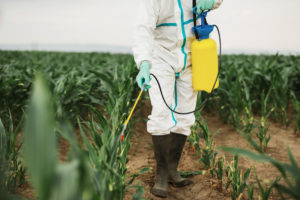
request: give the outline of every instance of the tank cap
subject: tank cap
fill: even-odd
[[[192,28],[193,33],[194,32],[197,32],[199,37],[200,38],[196,38],[200,41],[203,39],[208,39],[211,32],[213,31],[214,27],[213,25],[208,25],[206,21],[206,17],[208,12],[202,12],[201,14],[200,12],[201,23],[202,24]]]

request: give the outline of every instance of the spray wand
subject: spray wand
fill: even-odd
[[[125,136],[125,131],[130,120],[135,109],[138,102],[139,101],[142,94],[145,88],[146,84],[143,84],[143,85],[137,98],[132,109],[131,110],[131,111],[124,124],[123,123],[123,128],[121,134],[121,139],[119,140],[123,141]]]

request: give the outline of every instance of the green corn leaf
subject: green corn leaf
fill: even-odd
[[[286,188],[286,187],[281,185],[275,184],[276,188],[282,192],[288,193],[289,195],[293,195],[295,198],[298,194],[300,198],[300,193],[295,191],[300,191],[299,185],[296,184],[295,186],[291,183],[290,179],[287,177],[287,173],[288,173],[293,176],[291,177],[297,180],[295,181],[299,183],[299,173],[298,169],[294,169],[292,166],[285,163],[282,163],[267,155],[254,153],[248,150],[236,148],[228,147],[221,147],[219,148],[223,150],[229,152],[233,154],[245,156],[253,160],[261,162],[268,162],[273,164],[281,173],[289,187],[290,188]]]
[[[138,174],[141,175],[150,171],[152,169],[149,167],[145,167],[147,168],[142,168]]]
[[[55,184],[55,188],[51,199],[54,200],[60,199],[65,200],[77,200],[81,199],[80,196],[79,191],[80,193],[79,187],[78,189],[80,183],[79,178],[79,164],[78,160],[74,160],[70,162],[65,164],[59,164],[57,167],[56,177]]]
[[[292,154],[290,149],[289,146],[287,146],[288,154],[291,164],[291,165],[293,169],[294,170],[292,174],[295,175],[299,174],[297,175],[299,175],[300,169],[295,159]]]
[[[245,182],[244,184],[241,185],[238,190],[237,193],[239,196],[242,192],[243,193],[244,190],[246,186]]]
[[[230,184],[233,182],[229,180],[226,184],[225,188],[228,189],[230,185]]]
[[[268,199],[273,188],[281,179],[281,176],[277,177],[276,179],[270,186],[267,190],[266,193],[266,198]]]
[[[137,173],[135,173],[129,176],[132,178],[126,183],[126,187],[127,186],[131,185],[136,178],[141,175],[151,170],[151,168],[149,168],[151,167],[143,168]]]
[[[6,134],[4,126],[0,117],[0,150],[1,152],[5,150],[6,140]]]
[[[240,130],[238,130],[238,132],[241,136],[242,135],[243,138],[246,139],[253,148],[260,153],[264,153],[263,152],[258,144],[248,135],[244,133]]]
[[[94,164],[95,164],[99,162],[99,158],[96,151],[92,145],[88,140],[87,135],[86,137],[85,133],[88,132],[90,131],[86,129],[85,128],[84,126],[83,128],[78,118],[77,119],[80,131],[80,133],[83,139],[85,145],[88,150],[89,155]],[[85,129],[85,131],[83,130]]]
[[[239,148],[229,147],[216,147],[224,151],[237,155],[245,156],[253,160],[261,162],[270,162],[279,163],[279,162],[275,160],[271,157],[263,154],[258,154],[248,150]]]
[[[204,170],[199,170],[201,171],[179,171],[179,173],[181,176],[186,178],[186,177],[198,175],[203,175],[208,171]]]
[[[248,193],[248,198],[249,200],[253,200],[254,188],[254,184],[251,185],[253,186],[249,186],[247,183]]]
[[[136,190],[135,194],[132,196],[131,200],[144,200],[144,198],[142,197],[144,193],[144,190],[143,185],[142,187],[140,181],[138,181],[138,185],[132,186],[129,188],[135,188]]]
[[[263,199],[265,200],[265,191],[261,183],[258,179],[257,174],[256,177],[256,181],[258,184],[260,191],[261,194]]]
[[[246,182],[249,177],[251,170],[251,168],[248,168],[244,174],[244,182]]]
[[[30,175],[33,184],[36,189],[37,194],[41,200],[49,199],[51,195],[51,189],[53,186],[57,155],[56,154],[56,147],[55,124],[55,119],[51,94],[41,74],[37,74],[34,82],[33,91],[28,109],[28,115],[25,123],[24,134],[24,159]]]
[[[286,186],[278,184],[275,184],[275,187],[282,196],[283,192],[285,194],[287,194],[292,197],[296,199],[300,199],[300,197],[299,190],[292,188],[287,188]]]

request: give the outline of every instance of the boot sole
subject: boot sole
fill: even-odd
[[[169,181],[170,184],[175,187],[184,187],[189,185],[193,183],[191,180],[184,180],[184,181],[177,183],[173,181]]]
[[[167,191],[164,191],[157,189],[152,188],[150,192],[154,195],[162,198],[166,198],[167,196]]]

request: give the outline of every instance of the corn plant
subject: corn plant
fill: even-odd
[[[234,158],[233,163],[226,168],[225,171],[227,178],[226,189],[228,189],[231,184],[232,187],[231,196],[234,200],[240,198],[244,191],[247,186],[247,180],[250,174],[251,170],[251,168],[249,168],[243,173],[238,167],[238,156],[234,156]]]
[[[300,134],[300,102],[298,101],[294,92],[291,92],[291,93],[293,104],[295,115],[294,113],[295,117],[293,118],[295,118],[294,131],[295,133],[299,132]]]
[[[258,178],[256,172],[255,173],[256,181],[259,187],[260,192],[259,199],[266,200],[268,200],[270,196],[272,190],[275,185],[276,184],[280,181],[281,177],[275,178],[277,179],[273,181],[270,185],[266,184],[264,188],[261,182]]]
[[[239,129],[241,126],[240,111],[239,109],[235,108],[230,108],[230,113],[231,115],[230,122],[233,126],[234,128]]]
[[[104,74],[97,73],[97,75],[101,77],[101,81],[106,85],[108,93],[108,102],[105,106],[105,110],[101,112],[95,108],[91,107],[89,108],[96,114],[90,117],[89,123],[85,123],[83,127],[79,121],[81,135],[88,150],[88,154],[91,160],[92,164],[96,167],[97,177],[103,177],[94,181],[100,182],[97,186],[100,196],[104,199],[123,199],[124,197],[125,187],[129,187],[137,176],[150,170],[150,168],[144,168],[137,174],[131,175],[131,178],[126,176],[127,169],[126,165],[128,161],[126,156],[130,148],[129,137],[128,133],[124,141],[120,141],[120,137],[121,129],[125,119],[124,113],[128,112],[128,108],[129,100],[132,98],[131,93],[125,93],[123,92],[132,90],[134,84],[133,80],[128,81],[126,85],[121,82],[127,79],[132,70],[124,67],[122,73],[116,71],[111,78]],[[85,136],[88,135],[92,140],[92,142]],[[127,182],[125,181],[129,178],[131,179]]]
[[[284,163],[277,160],[263,153],[264,152],[256,153],[245,149],[230,147],[220,147],[220,149],[231,153],[235,155],[245,156],[253,160],[260,162],[266,162],[270,163],[275,167],[277,168],[287,185],[283,185],[276,182],[274,186],[277,190],[283,199],[284,194],[289,196],[295,199],[300,199],[300,183],[299,185],[300,179],[300,169],[289,148],[290,147],[287,147],[289,159],[290,159],[290,163]]]
[[[223,171],[225,167],[224,165],[225,159],[224,155],[223,157],[219,157],[216,165],[216,171],[217,177],[221,184],[222,186]]]
[[[300,81],[299,80],[300,73],[299,66],[300,61],[299,56],[283,56],[276,54],[278,55],[264,56],[265,55],[257,56],[238,55],[234,56],[231,55],[223,56],[223,68],[220,75],[220,88],[214,92],[214,98],[211,99],[209,103],[217,108],[222,121],[230,123],[236,128],[240,129],[240,114],[244,111],[245,114],[243,122],[244,127],[246,126],[248,130],[251,130],[252,123],[246,119],[251,119],[251,113],[254,114],[259,113],[261,106],[260,101],[261,91],[267,91],[273,88],[270,96],[272,97],[268,103],[270,108],[274,108],[274,112],[271,113],[270,118],[273,120],[279,121],[287,126],[292,122],[288,117],[287,112],[288,105],[290,104],[289,93],[288,91],[295,91],[297,98],[300,95],[299,90]],[[252,113],[248,105],[249,101],[245,101],[245,96],[244,83],[247,85],[252,102]],[[248,111],[244,108],[247,107]]]
[[[120,142],[120,131],[122,122],[124,117],[123,112],[127,107],[130,94],[125,95],[121,92],[133,86],[121,84],[126,88],[120,88],[114,87],[114,91],[110,92],[108,108],[107,113],[103,114],[95,108],[90,105],[90,109],[96,114],[87,122],[79,122],[82,137],[87,151],[78,144],[74,136],[72,129],[61,125],[56,121],[53,103],[53,99],[44,81],[39,74],[37,75],[29,107],[26,122],[24,138],[24,157],[27,168],[38,197],[43,200],[48,199],[123,199],[126,188],[130,186],[135,178],[139,175],[148,171],[149,168],[142,169],[138,174],[134,174],[130,176],[126,176],[127,167],[126,166],[127,160],[126,156],[129,149],[129,137],[127,136],[124,143]],[[70,141],[71,145],[68,162],[63,164],[58,161],[56,149],[56,133],[58,133]],[[138,193],[141,194],[141,188],[136,187]],[[116,94],[121,95],[116,99]],[[130,178],[129,182],[125,181]]]
[[[131,74],[126,74],[134,77],[137,72],[134,63],[132,56],[126,55],[116,55],[93,53],[69,53],[47,52],[38,52],[4,51],[0,51],[0,111],[2,116],[7,112],[7,108],[11,109],[13,116],[18,120],[17,116],[22,116],[22,110],[26,107],[30,92],[35,71],[43,72],[48,83],[50,90],[54,95],[56,115],[67,118],[72,120],[73,124],[76,124],[76,115],[82,116],[87,115],[88,111],[86,104],[101,103],[105,103],[107,99],[107,92],[104,85],[101,81],[101,77],[97,76],[97,72],[103,73],[112,76],[115,66],[123,66],[131,70]],[[2,118],[7,125],[5,118]]]
[[[283,77],[286,77],[278,70],[277,70],[272,73],[272,87],[270,88],[273,88],[272,93],[272,99],[274,99],[274,104],[276,105],[277,109],[278,117],[282,124],[286,125],[287,128],[290,123],[290,121],[287,115],[288,99],[288,90],[286,89],[288,84],[288,79],[283,79]]]
[[[200,129],[201,131],[200,125],[201,123],[197,120],[195,124],[191,127],[191,135],[187,138],[189,142],[190,146],[191,144],[192,146],[196,152],[196,155],[199,156],[201,155],[201,149],[200,145],[201,133],[199,130]],[[202,101],[203,102],[203,96],[206,96],[207,94],[199,92],[197,98],[197,106],[201,105]],[[202,119],[202,121],[204,121],[203,116],[202,118],[201,112],[196,112],[195,114],[195,118],[198,119]],[[204,97],[204,98],[208,98],[206,97]],[[208,101],[209,103],[209,100]]]
[[[127,188],[127,189],[131,189],[132,188],[136,189],[136,193],[132,196],[131,200],[144,200],[144,198],[142,197],[144,193],[144,189],[140,182],[141,181],[138,181],[138,185],[134,185]]]
[[[221,190],[222,190],[223,180],[224,170],[225,166],[224,165],[225,161],[225,157],[223,156],[218,158],[216,163],[214,167],[210,170],[211,175],[212,173],[213,178],[215,174],[218,180],[218,189]]]
[[[19,200],[24,199],[20,197],[11,193],[12,192],[8,192],[6,186],[5,188],[6,177],[2,176],[6,173],[6,169],[3,167],[6,167],[5,162],[4,164],[0,158],[0,199],[7,200]],[[1,155],[1,151],[0,153]]]
[[[251,187],[250,184],[247,184],[247,196],[249,200],[253,200],[254,198],[254,184],[251,184]]]
[[[8,189],[12,191],[21,184],[24,183],[25,179],[24,177],[25,172],[20,154],[20,150],[22,145],[21,143],[17,145],[17,136],[20,130],[22,123],[22,119],[19,123],[17,127],[14,127],[13,121],[10,111],[9,113],[9,117],[10,125],[8,129],[5,129],[1,119],[0,120],[0,150],[1,152],[0,157],[1,155],[0,160],[3,162],[1,166],[5,172],[3,175],[4,175],[3,180],[6,180],[0,184],[4,186]]]
[[[10,173],[14,174],[16,172],[12,171],[12,173],[10,170],[10,161],[6,159],[7,151],[7,147],[6,132],[1,120],[0,118],[0,199],[11,200],[16,200],[21,199],[17,197],[7,190],[11,189],[8,186],[9,181],[10,179],[9,177]],[[8,156],[11,157],[13,156]]]
[[[267,147],[268,144],[271,138],[270,134],[268,134],[269,125],[267,121],[268,118],[273,111],[273,107],[270,111],[267,111],[267,104],[271,89],[269,91],[265,97],[264,91],[262,94],[261,99],[261,118],[258,127],[258,132],[256,133],[256,137],[258,138],[260,143],[260,147],[262,151],[266,151]]]
[[[235,128],[239,128],[240,126],[240,114],[243,107],[242,100],[242,95],[240,91],[242,79],[243,79],[242,75],[242,71],[240,67],[239,69],[233,67],[229,67],[226,72],[222,72],[221,70],[220,80],[220,84],[222,87],[217,90],[216,93],[219,97],[220,101],[219,102],[215,102],[215,105],[219,105],[219,114],[224,122],[228,122],[234,126]]]
[[[202,119],[202,120],[201,124],[198,120],[197,122],[201,129],[200,133],[199,133],[203,138],[205,142],[205,147],[201,149],[200,156],[201,154],[201,159],[200,157],[199,162],[201,162],[208,168],[210,168],[215,165],[216,155],[217,157],[218,152],[215,151],[214,146],[213,139],[217,132],[212,135],[211,135],[205,120]]]
[[[243,127],[244,132],[249,133],[253,132],[252,131],[255,127],[254,121],[254,117],[252,111],[252,102],[250,98],[250,94],[249,89],[245,82],[243,81],[245,99],[244,106],[244,113],[242,121],[243,125],[244,129]]]
[[[245,106],[244,110],[244,114],[242,118],[242,123],[244,128],[243,129],[246,133],[251,134],[253,129],[255,128],[255,121],[254,117],[252,113],[247,106],[246,108]]]
[[[189,144],[193,146],[193,147],[197,153],[198,155],[200,151],[200,135],[198,129],[199,127],[196,123],[191,129],[191,134],[188,138]]]

